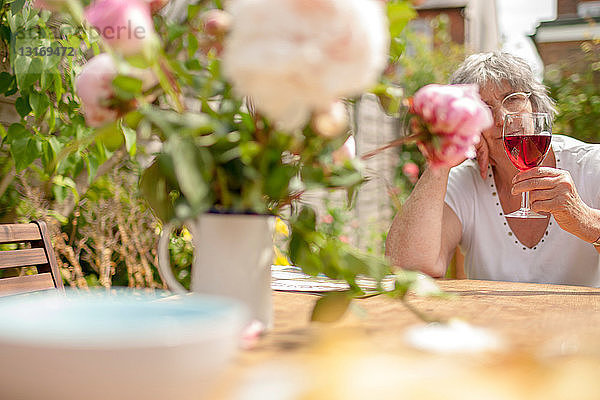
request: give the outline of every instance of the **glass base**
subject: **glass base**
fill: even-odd
[[[529,209],[525,209],[523,208],[518,210],[511,213],[505,215],[505,217],[510,218],[521,218],[540,219],[544,219],[548,217],[547,215],[540,214],[532,211]]]

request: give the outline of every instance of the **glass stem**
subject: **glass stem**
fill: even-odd
[[[529,201],[529,193],[527,190],[526,192],[522,192],[521,206],[521,210],[525,210],[529,211],[530,210]]]

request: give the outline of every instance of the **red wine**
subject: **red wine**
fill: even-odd
[[[504,146],[509,158],[515,167],[521,170],[527,170],[535,167],[541,164],[549,148],[551,141],[551,134],[547,132],[543,132],[538,135],[510,135],[504,137]]]

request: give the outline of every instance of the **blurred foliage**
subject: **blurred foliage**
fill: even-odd
[[[551,97],[555,99],[558,113],[554,122],[553,133],[568,135],[587,142],[600,143],[600,131],[597,124],[600,119],[600,40],[595,40],[581,43],[582,58],[575,67],[571,59],[563,63],[546,67],[545,72],[544,82],[549,88]]]
[[[99,128],[87,127],[74,88],[74,80],[85,61],[104,51],[97,35],[69,19],[67,15],[31,9],[31,2],[4,0],[0,2],[0,41],[7,53],[8,64],[0,74],[0,94],[15,99],[14,106],[20,120],[1,130],[0,165],[0,211],[5,221],[44,219],[49,222],[64,281],[71,286],[120,285],[162,287],[156,268],[156,241],[161,229],[157,218],[181,221],[211,209],[273,213],[289,220],[289,250],[286,259],[302,267],[307,273],[324,275],[349,282],[351,297],[364,293],[356,284],[358,274],[380,279],[392,271],[384,258],[362,253],[340,239],[342,231],[338,225],[317,226],[315,211],[295,202],[304,189],[346,188],[350,204],[363,180],[358,159],[335,165],[331,156],[350,133],[331,140],[317,135],[308,125],[300,136],[278,131],[268,120],[250,111],[247,104],[233,94],[231,86],[223,79],[217,51],[201,49],[202,13],[211,8],[222,8],[221,0],[189,2],[185,21],[169,21],[160,15],[154,15],[155,28],[164,45],[153,68],[161,83],[149,102],[138,81],[119,75],[112,83],[119,100],[138,100],[140,105],[118,121]],[[386,3],[392,42],[391,60],[398,60],[408,41],[400,35],[415,12],[408,0],[394,0]],[[189,267],[193,253],[190,236],[183,227],[170,238],[171,261],[178,279],[189,286]],[[30,54],[20,49],[25,48],[74,48],[73,56]],[[389,294],[401,297],[416,279],[414,275],[401,275],[395,280],[402,289]],[[138,157],[145,156],[144,145],[155,140],[163,144],[157,154],[138,163]],[[193,112],[180,106],[178,96],[195,101],[201,109]]]
[[[38,219],[47,221],[52,236],[53,244],[63,279],[67,285],[80,287],[99,286],[163,287],[155,267],[157,263],[156,244],[160,229],[157,221],[140,195],[134,165],[129,162],[124,162],[102,177],[87,191],[86,196],[79,201],[72,214],[64,220],[57,218],[55,210],[48,207],[48,200],[41,186],[35,181],[35,175],[28,170],[17,175],[16,188],[22,196],[18,206],[18,220],[28,221]]]
[[[170,263],[173,269],[175,278],[187,289],[190,290],[191,280],[191,266],[193,262],[193,249],[194,251],[191,235],[187,228],[182,227],[171,234],[169,243]]]
[[[450,76],[464,59],[466,54],[464,46],[452,41],[449,30],[449,17],[445,14],[441,14],[429,21],[430,33],[419,32],[409,26],[403,33],[402,37],[406,45],[406,52],[398,60],[396,73],[392,79],[394,83],[403,88],[405,96],[411,96],[419,89],[427,84],[434,83],[447,84]]]
[[[444,84],[448,83],[450,76],[464,59],[466,54],[465,47],[452,41],[449,30],[449,17],[444,13],[426,22],[426,29],[418,29],[409,23],[407,27],[396,40],[405,51],[388,69],[384,77],[384,89],[378,97],[384,110],[395,118],[400,134],[407,134],[407,107],[403,106],[402,101],[406,98],[412,96],[419,89],[428,84],[435,83]],[[424,170],[426,162],[423,156],[414,144],[407,144],[398,148],[399,161],[395,172],[392,192],[394,208],[397,210],[406,199],[412,190],[415,181],[414,177],[406,174],[405,165],[415,163],[420,171]]]

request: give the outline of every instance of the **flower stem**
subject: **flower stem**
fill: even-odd
[[[177,112],[179,113],[183,113],[185,109],[183,104],[175,88],[176,83],[169,77],[170,72],[167,65],[165,60],[162,57],[153,65],[153,69],[159,81],[160,85],[165,92],[173,102]]]
[[[406,136],[401,137],[390,142],[385,145],[364,154],[361,157],[362,160],[366,160],[390,148],[397,147],[407,143],[411,143],[416,141],[422,137],[420,133],[418,134],[413,134]]]
[[[67,11],[74,19],[77,25],[84,26],[83,20],[84,18],[84,12],[82,7],[79,1],[77,0],[67,0],[65,6],[65,7]]]

